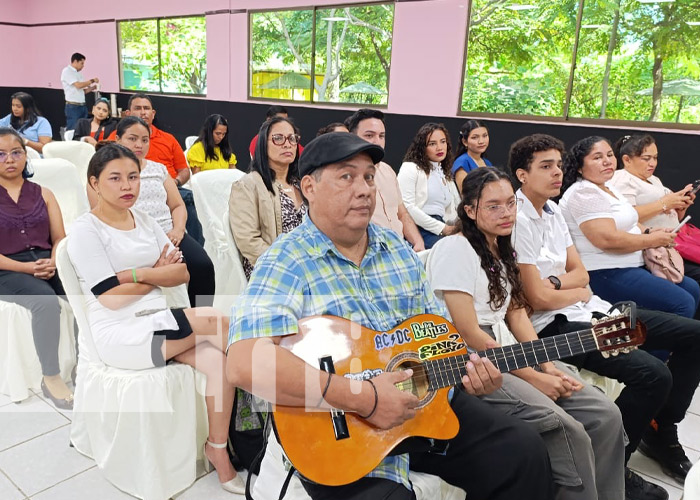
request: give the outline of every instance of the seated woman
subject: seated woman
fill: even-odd
[[[300,137],[296,128],[287,117],[275,117],[262,125],[249,173],[241,179],[233,184],[229,202],[229,218],[231,230],[237,247],[240,253],[246,277],[250,278],[255,262],[280,234],[289,232],[300,225],[306,212],[306,207],[302,201],[298,175],[298,153]]]
[[[618,168],[609,184],[618,190],[635,208],[639,217],[639,221],[649,227],[658,227],[674,229],[685,216],[687,209],[694,203],[696,195],[692,193],[692,184],[688,184],[681,190],[674,192],[664,186],[660,179],[655,175],[658,159],[658,149],[652,135],[641,135],[623,136],[615,143],[614,148],[618,164]],[[685,259],[685,275],[700,283],[700,265]]]
[[[92,119],[88,118],[82,118],[78,120],[74,132],[73,140],[81,140],[90,144],[95,145],[98,141],[105,140],[116,128],[118,121],[111,117],[110,103],[108,99],[103,97],[97,99],[92,108]]]
[[[452,163],[452,150],[448,132],[443,124],[427,123],[420,128],[407,152],[397,177],[404,204],[415,222],[424,241],[425,249],[429,249],[443,236],[453,233],[455,229],[457,189],[452,181],[451,167]]]
[[[638,213],[622,194],[609,183],[615,172],[616,160],[611,146],[607,139],[594,136],[578,141],[571,149],[564,162],[564,175],[560,207],[575,245],[590,276],[590,285],[596,295],[611,303],[627,300],[634,300],[639,307],[675,313],[690,318],[694,317],[700,298],[700,285],[686,276],[679,285],[653,275],[645,268],[642,253],[644,249],[672,245],[675,237],[667,228],[643,228],[638,223]]]
[[[237,161],[235,154],[233,154],[229,140],[228,131],[228,123],[222,115],[214,114],[207,117],[203,125],[198,138],[187,153],[187,160],[193,174],[203,170],[222,169],[236,168]]]
[[[492,166],[492,164],[486,157],[485,152],[489,145],[489,134],[488,129],[483,122],[476,120],[469,120],[463,124],[460,130],[459,137],[460,141],[456,154],[456,158],[452,166],[452,172],[457,188],[461,194],[463,180],[469,172],[479,167]]]
[[[338,122],[334,122],[320,128],[317,133],[316,137],[329,133],[334,132],[349,132],[349,131],[345,124]]]
[[[128,148],[139,159],[141,167],[139,195],[133,207],[144,212],[156,220],[174,246],[178,247],[182,253],[190,278],[187,288],[191,306],[212,306],[215,292],[215,270],[211,260],[201,245],[185,232],[187,216],[186,208],[173,179],[162,164],[146,159],[150,145],[150,129],[144,121],[137,117],[130,116],[121,120],[116,129],[116,142]],[[96,208],[98,201],[97,192],[89,185],[87,191],[91,207]]]
[[[524,342],[538,339],[528,316],[527,305],[511,239],[518,204],[508,175],[500,169],[477,169],[468,175],[464,183],[462,201],[458,208],[461,232],[444,238],[434,246],[426,265],[428,278],[437,297],[445,303],[452,320],[465,342],[473,349],[484,350],[497,339],[503,343]],[[618,500],[624,498],[624,435],[620,413],[612,401],[595,388],[586,386],[559,362],[540,363],[538,369],[523,368],[504,375],[502,388],[482,398],[508,414],[521,418],[539,430],[548,448],[559,499]]]
[[[23,92],[17,92],[11,96],[11,113],[0,119],[0,127],[10,127],[17,131],[22,138],[25,145],[30,147],[40,153],[43,151],[43,146],[52,141],[52,129],[50,124],[47,119],[42,116],[36,106],[33,98],[30,94]]]
[[[155,219],[144,213],[131,209],[138,198],[140,189],[140,162],[130,150],[119,144],[103,143],[91,160],[88,169],[88,182],[98,195],[97,206],[74,222],[68,244],[68,254],[77,273],[87,304],[87,316],[98,353],[105,364],[122,369],[145,369],[164,365],[170,358],[192,366],[207,376],[206,400],[210,433],[205,448],[205,456],[215,467],[224,490],[240,494],[244,492],[243,484],[230,463],[226,448],[228,429],[233,402],[234,386],[226,380],[224,370],[229,318],[212,308],[168,309],[160,287],[177,286],[188,282],[189,276],[180,251],[173,245]]]
[[[42,391],[60,409],[73,409],[73,394],[61,378],[59,371],[58,349],[60,336],[59,325],[60,308],[57,296],[66,294],[56,273],[54,253],[57,244],[65,235],[60,208],[52,192],[28,180],[26,147],[22,138],[13,128],[1,127],[0,132],[0,300],[15,303],[31,311],[32,321],[32,335],[43,373],[41,385]]]

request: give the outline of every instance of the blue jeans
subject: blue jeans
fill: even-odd
[[[204,244],[204,240],[201,223],[198,219],[193,196],[192,191],[188,189],[180,187],[178,190],[185,204],[187,213],[186,232],[198,243],[203,246]]]
[[[77,122],[79,119],[88,117],[88,113],[86,105],[76,105],[67,103],[65,104],[66,126],[66,130],[74,130]]]
[[[425,248],[426,250],[432,248],[434,244],[442,238],[442,236],[428,231],[420,226],[417,227],[423,239]],[[443,217],[435,215],[430,215],[430,217],[444,223]]]
[[[590,285],[596,295],[613,304],[620,301],[630,300],[635,301],[638,307],[673,313],[689,318],[694,318],[700,299],[700,285],[695,281],[685,276],[680,284],[675,284],[665,279],[654,276],[646,268],[640,267],[635,268],[620,268],[589,271]]]

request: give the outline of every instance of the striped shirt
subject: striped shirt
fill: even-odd
[[[345,318],[375,331],[387,331],[408,318],[418,314],[428,313],[446,316],[446,311],[437,301],[426,278],[422,263],[409,245],[394,232],[371,223],[368,228],[368,247],[359,267],[340,253],[329,238],[314,225],[308,215],[304,222],[292,232],[280,236],[258,260],[246,290],[233,307],[229,335],[229,344],[243,339],[293,334],[298,332],[297,320],[314,315],[332,315]],[[367,477],[382,478],[398,482],[411,489],[408,477],[408,454],[386,457]]]

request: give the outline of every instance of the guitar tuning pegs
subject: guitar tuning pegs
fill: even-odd
[[[595,318],[591,318],[591,321],[590,321],[592,325],[596,325],[598,322],[599,321]]]
[[[611,352],[612,356],[616,357],[616,355],[617,357],[620,351],[619,349],[616,349]]]
[[[608,351],[602,351],[601,354],[605,359],[609,358],[610,354]]]

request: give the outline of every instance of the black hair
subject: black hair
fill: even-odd
[[[284,114],[288,115],[289,114],[287,110],[284,106],[280,105],[274,105],[269,107],[266,113],[266,118],[268,121],[273,118],[277,115],[280,114]]]
[[[99,97],[101,98],[96,99],[93,105],[93,107],[100,103],[102,103],[106,105],[108,110],[108,114],[106,118],[101,122],[103,125],[111,121],[112,117],[111,114],[111,110],[110,103],[108,99],[104,97]]]
[[[221,142],[218,146],[222,155],[223,159],[229,162],[231,158],[232,152],[231,146],[229,140],[229,126],[227,121],[221,114],[212,114],[206,118],[196,141],[202,143],[205,153],[205,160],[218,161],[219,158],[215,151],[216,145],[213,136],[213,132],[218,125],[222,125],[227,128],[226,132]]]
[[[22,137],[17,131],[10,127],[0,127],[0,137],[11,136],[15,138],[25,153],[25,165],[22,172],[22,176],[26,179],[32,177],[34,174],[30,167],[30,163],[28,158],[26,156],[27,148]]]
[[[261,177],[264,183],[269,192],[274,193],[272,183],[275,179],[275,172],[269,167],[267,145],[271,127],[276,124],[281,122],[285,122],[291,125],[295,134],[299,133],[298,129],[290,118],[276,116],[263,123],[259,131],[257,143],[250,166],[250,172],[256,171]],[[286,182],[290,184],[295,181],[299,180],[298,168],[299,154],[299,143],[296,144],[296,156],[293,162],[289,166],[287,174]]]
[[[71,63],[75,62],[76,61],[81,61],[86,59],[86,58],[83,54],[76,52],[77,53],[73,53],[71,57]]]
[[[489,305],[493,311],[498,310],[506,303],[508,296],[506,281],[511,284],[510,307],[531,309],[525,298],[515,251],[512,245],[511,235],[497,236],[496,243],[500,257],[499,259],[491,252],[485,236],[478,227],[475,220],[467,216],[466,207],[472,206],[478,213],[481,195],[485,186],[490,183],[506,180],[512,185],[511,177],[504,170],[495,167],[477,169],[469,173],[463,182],[462,191],[462,198],[457,210],[462,233],[467,239],[479,257],[481,267],[485,272],[488,278]],[[506,272],[504,277],[502,271],[504,267]]]
[[[151,131],[149,125],[145,121],[138,117],[134,116],[126,116],[120,120],[116,128],[116,136],[121,138],[128,129],[135,125],[141,125],[145,127],[148,131],[150,137]]]
[[[110,141],[99,141],[95,147],[96,151],[89,163],[87,173],[88,185],[91,185],[89,181],[92,176],[98,179],[101,174],[104,170],[108,163],[116,159],[125,158],[133,161],[137,166],[140,172],[140,162],[131,150],[120,144]]]
[[[316,137],[327,134],[328,133],[334,132],[337,127],[342,127],[347,128],[345,124],[343,123],[337,122],[333,122],[319,129],[316,135]]]
[[[23,92],[17,92],[11,95],[11,100],[18,100],[22,105],[24,110],[22,118],[11,115],[10,124],[16,130],[20,132],[34,125],[41,114],[38,109],[33,98],[29,93]]]
[[[429,176],[432,167],[430,161],[427,156],[427,143],[432,134],[437,130],[442,131],[446,139],[447,149],[445,157],[441,164],[444,175],[446,179],[451,180],[452,176],[451,169],[453,161],[452,148],[449,133],[444,124],[430,122],[423,125],[418,131],[404,157],[403,162],[413,162]]]
[[[460,129],[459,136],[458,146],[455,154],[455,158],[457,158],[468,151],[462,140],[466,140],[471,132],[472,131],[478,128],[486,128],[488,133],[488,128],[484,122],[473,119],[470,119],[465,122]],[[485,153],[482,153],[482,159],[487,157]]]
[[[138,93],[131,95],[128,101],[127,105],[127,109],[130,110],[131,108],[132,102],[136,99],[144,99],[148,100],[151,105],[152,109],[153,107],[153,103],[151,97],[146,94],[142,93]]]
[[[617,160],[617,168],[620,169],[624,168],[624,164],[622,158],[626,155],[631,158],[641,156],[644,150],[655,142],[654,138],[648,134],[639,134],[635,135],[627,135],[620,138],[614,143],[613,150]]]
[[[385,123],[385,116],[383,112],[379,110],[375,109],[367,108],[361,108],[351,115],[345,119],[344,124],[348,128],[349,132],[354,133],[356,132],[360,122],[364,120],[373,118],[378,119]]]
[[[512,144],[509,153],[508,168],[514,177],[518,169],[529,171],[535,153],[553,150],[557,150],[564,158],[565,152],[565,147],[562,141],[550,135],[544,134],[532,134],[518,140]]]
[[[581,170],[583,166],[583,160],[591,151],[594,145],[599,142],[603,141],[610,145],[610,141],[606,138],[599,136],[590,136],[576,142],[565,156],[563,164],[563,178],[561,191],[562,195],[570,187],[576,182],[582,178]]]

